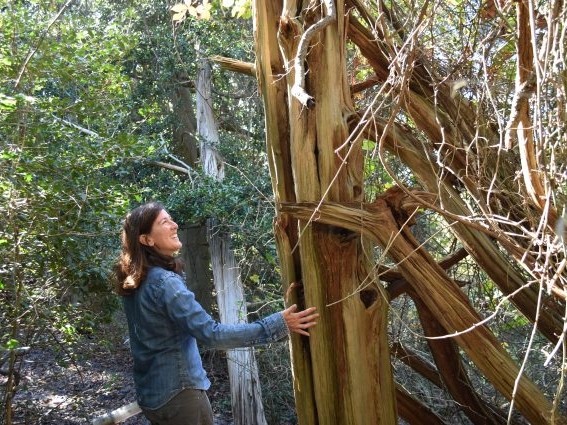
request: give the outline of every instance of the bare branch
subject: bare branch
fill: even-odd
[[[256,67],[254,63],[246,62],[230,58],[217,55],[214,55],[208,58],[219,65],[224,69],[235,72],[254,77],[256,76]]]
[[[159,161],[154,161],[151,163],[160,167],[184,173],[189,175],[190,171],[190,169],[189,168],[185,168],[171,164]]]
[[[93,137],[100,138],[102,137],[97,133],[70,121],[60,118],[52,114],[50,115],[56,120],[68,126],[76,129],[82,133]]]
[[[315,34],[321,31],[332,22],[336,21],[336,12],[334,4],[334,0],[322,0],[326,8],[326,15],[321,19],[307,29],[303,34],[300,40],[294,64],[294,84],[291,89],[291,94],[298,99],[300,103],[309,109],[313,108],[315,105],[315,99],[305,91],[305,68],[304,64],[306,59],[308,47],[311,40]]]

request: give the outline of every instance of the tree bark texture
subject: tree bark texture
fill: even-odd
[[[292,351],[298,419],[300,424],[392,424],[396,422],[395,392],[390,365],[386,331],[388,305],[369,265],[367,246],[358,234],[328,225],[311,225],[307,219],[297,220],[279,211],[274,224],[284,283],[287,287],[288,301],[304,306],[317,306],[321,317],[309,338],[292,336]],[[278,202],[335,200],[353,202],[362,200],[362,157],[359,144],[354,147],[347,162],[343,161],[346,151],[338,149],[348,137],[347,117],[352,113],[349,90],[345,79],[344,8],[339,4],[334,21],[312,37],[305,63],[306,75],[304,89],[315,99],[316,107],[309,110],[290,94],[295,81],[291,70],[301,36],[325,14],[322,8],[302,6],[297,2],[255,1],[254,18],[258,77],[265,106],[267,145],[274,192]]]
[[[180,227],[179,236],[183,246],[181,254],[184,264],[184,270],[188,287],[193,291],[197,300],[203,307],[207,311],[211,311],[213,303],[213,297],[212,293],[213,283],[213,277],[210,268],[210,250],[207,238],[207,226],[204,224],[197,224],[193,225],[183,225]]]
[[[463,365],[463,353],[524,418],[533,424],[566,423],[538,386],[527,378],[471,304],[464,292],[411,232],[412,219],[419,207],[441,215],[466,252],[514,305],[551,344],[560,344],[564,327],[565,300],[564,255],[552,245],[559,214],[550,199],[551,187],[541,169],[541,152],[531,120],[529,99],[536,58],[533,49],[533,1],[521,0],[516,3],[517,41],[516,99],[506,131],[518,139],[518,150],[502,148],[505,134],[479,102],[470,101],[456,93],[452,84],[440,76],[419,38],[419,26],[427,27],[431,3],[425,3],[414,28],[406,28],[395,18],[396,6],[359,0],[315,1],[254,1],[257,76],[264,101],[268,158],[277,205],[275,231],[288,302],[318,306],[322,318],[309,339],[292,337],[292,353],[298,414],[302,424],[395,424],[397,399],[399,415],[417,424],[426,415],[411,414],[412,398],[392,382],[386,330],[388,295],[406,292],[413,297],[441,382],[474,424],[514,423],[512,416],[487,402],[474,389]],[[348,40],[375,74],[352,87],[359,92],[377,85],[393,113],[370,107],[356,112],[347,81],[346,44]],[[399,189],[386,192],[372,204],[364,203],[361,140],[375,141],[378,159]],[[366,241],[375,243],[389,260],[398,287],[385,292],[368,263],[374,260]],[[400,160],[419,182],[419,193],[401,183],[385,159],[386,153]],[[305,71],[299,84],[305,93],[297,94],[297,69]],[[314,32],[329,15],[332,5],[334,20]],[[309,34],[309,47],[304,53],[305,33]],[[366,417],[357,414],[363,406]]]
[[[191,91],[191,82],[188,75],[184,72],[180,72],[175,75],[174,82],[175,85],[172,98],[174,121],[173,136],[172,145],[174,154],[185,161],[188,166],[195,168],[199,159],[199,149],[196,134],[197,127],[195,113],[193,106],[193,97]]]
[[[289,213],[300,219],[309,219],[315,215],[318,222],[331,224],[363,234],[388,249],[388,256],[397,264],[402,275],[429,310],[436,312],[435,317],[446,331],[445,338],[450,337],[455,341],[493,385],[499,391],[510,400],[514,400],[519,411],[532,423],[551,424],[552,405],[533,382],[521,374],[519,368],[478,315],[456,283],[446,275],[444,271],[415,239],[409,230],[396,220],[397,212],[403,211],[401,191],[397,190],[386,194],[374,203],[360,209],[355,205],[348,206],[343,204],[306,204],[282,205],[281,211]],[[560,416],[555,419],[555,424],[567,424],[566,419]]]

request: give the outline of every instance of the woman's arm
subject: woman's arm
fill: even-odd
[[[185,285],[180,278],[174,277],[164,282],[163,291],[163,304],[168,316],[174,325],[182,332],[186,332],[203,344],[212,348],[228,349],[268,343],[277,341],[287,336],[289,331],[309,336],[307,330],[316,324],[317,315],[314,307],[298,312],[296,304],[281,312],[273,314],[252,323],[230,324],[223,324],[216,321],[208,314],[196,300],[194,294]]]

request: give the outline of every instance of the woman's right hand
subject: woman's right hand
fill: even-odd
[[[301,311],[297,311],[298,309],[297,305],[293,304],[282,312],[283,317],[290,332],[298,333],[302,335],[309,336],[309,332],[307,330],[317,324],[316,320],[319,316],[319,314],[315,312],[317,307],[311,307]]]

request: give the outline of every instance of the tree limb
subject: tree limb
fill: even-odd
[[[256,67],[254,63],[246,62],[231,58],[221,56],[217,55],[214,55],[208,58],[219,65],[224,69],[235,72],[254,77],[256,76]]]
[[[392,355],[438,387],[443,389],[443,385],[438,371],[433,364],[422,358],[414,352],[405,348],[401,343],[397,342],[392,345],[391,350]]]
[[[141,410],[137,402],[133,402],[129,404],[121,407],[96,418],[92,420],[92,425],[109,425],[121,423],[127,419],[141,412]]]
[[[56,120],[64,124],[73,128],[86,135],[98,138],[102,138],[99,134],[93,131],[83,127],[77,124],[64,119],[58,117],[52,114],[50,115]]]
[[[300,40],[296,56],[294,60],[294,84],[291,89],[291,94],[298,99],[300,103],[309,109],[313,108],[315,105],[315,99],[305,91],[305,68],[304,64],[306,59],[308,47],[311,40],[316,33],[321,31],[332,22],[336,20],[336,12],[334,4],[334,0],[323,0],[327,12],[325,16],[307,29],[303,34]]]
[[[396,384],[396,401],[400,416],[408,422],[414,425],[445,425],[446,423],[433,411],[429,407],[425,405],[399,384]]]
[[[185,168],[171,164],[162,162],[160,161],[154,161],[153,164],[163,168],[169,169],[175,171],[181,172],[185,174],[189,174],[190,170],[189,168]]]
[[[546,190],[542,181],[539,161],[535,146],[533,125],[530,115],[529,97],[533,91],[533,84],[529,84],[533,79],[534,67],[534,47],[532,43],[532,27],[534,23],[530,20],[528,0],[521,0],[516,3],[517,13],[517,30],[518,34],[517,47],[518,60],[517,61],[516,92],[514,100],[514,107],[506,133],[506,143],[511,146],[511,140],[508,133],[515,129],[517,135],[522,168],[522,173],[527,193],[534,205],[538,207],[542,213],[547,215],[550,225],[554,226],[557,219],[557,214],[554,208],[548,205]]]

